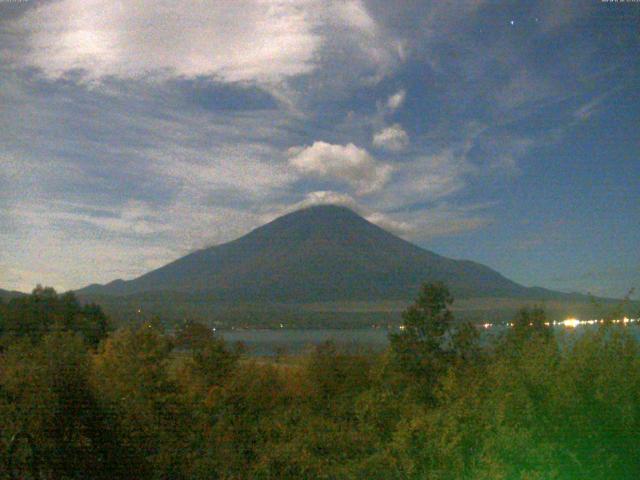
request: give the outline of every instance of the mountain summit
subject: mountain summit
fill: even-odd
[[[540,297],[548,291],[523,287],[486,266],[470,261],[449,259],[414,245],[378,227],[347,208],[336,206],[315,206],[287,214],[231,242],[199,250],[130,281],[117,280],[104,286],[92,285],[77,292],[86,295],[127,295],[169,291],[205,295],[208,300],[227,302],[312,302],[321,301],[411,299],[424,281],[444,281],[457,297],[499,296],[504,297]]]

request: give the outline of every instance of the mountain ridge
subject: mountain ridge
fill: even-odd
[[[10,299],[16,298],[27,295],[26,293],[21,292],[13,290],[12,291],[8,290],[0,289],[0,300],[7,301],[12,300]]]
[[[212,301],[298,302],[413,298],[424,281],[443,281],[449,285],[454,295],[461,297],[478,296],[482,297],[503,296],[522,298],[570,298],[571,295],[536,287],[525,287],[510,280],[491,268],[470,260],[453,260],[417,246],[388,232],[345,207],[330,205],[310,207],[286,214],[230,242],[198,250],[131,280],[115,280],[104,285],[92,285],[76,291],[79,295],[111,295],[126,296],[164,292],[188,293]]]

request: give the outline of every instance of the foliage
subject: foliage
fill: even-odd
[[[450,308],[454,300],[447,287],[441,283],[428,283],[423,285],[417,300],[402,315],[403,321],[400,332],[389,335],[391,350],[401,370],[411,379],[421,385],[422,395],[431,402],[435,401],[434,393],[440,379],[457,360],[466,362],[475,360],[478,355],[477,344],[478,335],[475,328],[465,322],[453,326],[454,318]]]
[[[184,445],[183,422],[188,422],[188,413],[179,400],[178,386],[169,376],[167,367],[172,347],[171,341],[148,325],[144,325],[136,329],[123,329],[117,332],[104,343],[93,360],[94,375],[92,381],[94,389],[98,392],[102,407],[112,415],[128,451],[136,458],[140,457],[145,459],[155,478],[164,478],[167,474],[172,478],[181,478],[180,453]]]
[[[37,286],[30,295],[13,298],[5,305],[0,305],[0,342],[5,345],[12,343],[16,339],[27,338],[36,343],[46,334],[55,331],[67,331],[79,333],[87,344],[94,347],[107,335],[109,328],[107,318],[100,307],[94,304],[81,305],[73,293],[69,292],[59,295],[53,288]]]
[[[513,322],[513,327],[509,332],[507,345],[511,347],[516,348],[529,341],[536,338],[542,341],[550,341],[552,338],[552,330],[546,316],[545,312],[541,307],[527,308],[526,307],[518,311]]]
[[[435,379],[444,370],[447,354],[446,336],[453,318],[449,307],[453,302],[453,298],[444,284],[425,284],[414,304],[402,313],[403,322],[400,333],[392,334],[390,338],[392,350],[396,355],[401,366],[408,373],[424,379],[432,385]]]
[[[91,360],[82,337],[78,333],[64,332],[46,334],[36,346],[24,340],[14,343],[2,354],[0,362],[0,421],[4,443],[8,442],[9,436],[19,431],[25,431],[31,435],[37,447],[47,478],[102,478],[106,479],[129,478],[127,471],[135,472],[131,464],[124,463],[124,452],[112,427],[111,419],[104,410],[100,409],[95,393],[90,389]]]
[[[77,317],[88,313],[71,298],[41,288],[30,300],[0,305],[4,327],[4,349],[0,354],[0,479],[5,461],[6,444],[13,433],[24,430],[32,436],[43,461],[42,478],[69,479],[274,479],[544,479],[636,479],[640,472],[640,346],[635,326],[607,323],[592,330],[554,333],[541,308],[520,311],[513,320],[514,327],[490,344],[479,343],[477,328],[456,322],[449,308],[452,300],[444,285],[427,285],[405,315],[405,329],[392,337],[389,349],[381,354],[348,354],[331,343],[323,344],[302,358],[280,356],[277,361],[247,358],[230,349],[206,327],[189,322],[171,336],[150,323],[109,333],[95,349]],[[6,306],[16,317],[7,322]]]

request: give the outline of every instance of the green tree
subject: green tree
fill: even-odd
[[[177,348],[192,349],[199,349],[208,344],[214,339],[214,335],[212,329],[201,323],[193,321],[186,321],[176,330],[175,337],[175,344]]]
[[[168,367],[171,360],[172,342],[147,324],[135,329],[129,328],[118,331],[102,344],[98,354],[94,357],[92,383],[101,400],[103,408],[110,413],[132,458],[142,458],[153,473],[152,478],[184,478],[184,466],[187,435],[191,428],[191,416],[181,401],[178,384],[171,378]]]
[[[511,326],[498,341],[497,348],[502,355],[509,358],[516,357],[520,357],[527,350],[527,346],[531,344],[535,345],[552,343],[555,338],[552,327],[547,319],[545,311],[540,307],[535,307],[531,308],[525,307],[518,311],[511,324]]]
[[[431,397],[439,376],[443,374],[451,360],[452,350],[451,340],[448,336],[453,318],[450,307],[453,302],[453,298],[445,285],[441,283],[426,283],[422,288],[417,299],[402,315],[403,321],[400,332],[391,334],[390,339],[391,349],[404,372],[414,378],[419,380],[425,388],[424,392],[427,397]]]
[[[95,347],[101,340],[105,338],[109,330],[108,319],[100,307],[94,304],[82,305],[71,291],[59,296],[53,288],[38,285],[33,291],[31,295],[11,299],[3,309],[4,312],[1,319],[0,332],[3,344],[9,344],[17,339],[27,338],[33,342],[37,342],[46,334],[53,331],[69,331],[79,333],[88,345]]]
[[[4,438],[20,431],[27,432],[33,439],[46,478],[69,479],[91,478],[100,479],[124,479],[136,471],[126,458],[109,416],[101,409],[89,384],[90,358],[83,340],[79,334],[68,332],[54,332],[43,337],[42,341],[35,345],[23,340],[12,344],[0,358],[0,422]]]

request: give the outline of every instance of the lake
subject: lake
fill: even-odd
[[[327,341],[333,341],[336,345],[349,351],[367,350],[379,351],[384,349],[388,343],[388,329],[363,328],[361,329],[255,329],[224,331],[222,336],[226,342],[231,343],[242,342],[247,348],[247,354],[259,356],[268,355],[274,355],[278,353],[295,354],[303,353],[317,345]]]
[[[271,356],[279,354],[299,354],[311,350],[314,346],[327,341],[332,341],[339,347],[351,352],[360,351],[382,351],[388,344],[388,337],[389,331],[385,328],[329,329],[288,329],[253,329],[225,331],[220,334],[230,345],[241,341],[247,349],[247,354],[257,356]],[[591,325],[581,325],[576,328],[568,328],[564,326],[555,326],[554,329],[558,332],[565,332],[569,335],[598,327]],[[489,341],[505,329],[497,326],[489,329],[481,329],[481,341]],[[640,327],[635,322],[627,327],[640,339]]]

